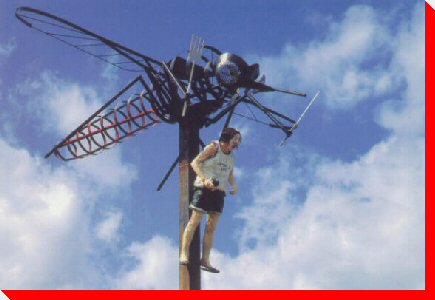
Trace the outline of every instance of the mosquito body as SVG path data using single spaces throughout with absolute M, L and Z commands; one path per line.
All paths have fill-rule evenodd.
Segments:
M 56 145 L 47 153 L 46 157 L 53 155 L 63 160 L 73 160 L 96 154 L 116 144 L 142 130 L 150 128 L 159 123 L 173 124 L 187 121 L 192 127 L 200 128 L 212 125 L 226 116 L 225 128 L 228 126 L 236 107 L 242 103 L 260 110 L 269 120 L 266 124 L 273 128 L 277 128 L 283 131 L 286 139 L 291 135 L 298 124 L 295 120 L 263 105 L 254 95 L 264 92 L 279 92 L 303 97 L 307 94 L 275 88 L 265 84 L 265 76 L 260 76 L 260 66 L 256 63 L 250 65 L 240 56 L 227 52 L 223 52 L 215 47 L 207 44 L 200 37 L 192 36 L 187 59 L 179 56 L 167 61 L 161 61 L 150 57 L 92 32 L 69 21 L 43 11 L 28 7 L 19 7 L 16 12 L 16 17 L 27 26 L 127 72 L 139 73 L 137 77 Z M 142 90 L 125 100 L 132 90 Z

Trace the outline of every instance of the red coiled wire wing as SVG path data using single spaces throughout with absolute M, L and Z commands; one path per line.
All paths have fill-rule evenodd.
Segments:
M 139 83 L 144 83 L 140 75 L 120 91 L 59 143 L 53 147 L 49 153 L 47 153 L 46 158 L 53 154 L 57 157 L 65 161 L 77 159 L 96 154 L 112 146 L 121 142 L 124 138 L 132 136 L 144 129 L 154 126 L 160 122 L 159 118 L 149 103 L 149 95 L 145 90 L 125 100 L 120 100 L 126 98 L 130 90 Z

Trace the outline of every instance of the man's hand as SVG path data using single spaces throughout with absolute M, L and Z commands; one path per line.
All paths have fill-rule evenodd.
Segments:
M 236 184 L 232 185 L 232 190 L 230 192 L 231 195 L 235 195 L 238 191 L 238 185 L 235 183 Z
M 209 178 L 201 180 L 203 181 L 204 187 L 205 187 L 212 190 L 216 189 L 216 186 L 214 184 L 212 179 L 208 179 Z

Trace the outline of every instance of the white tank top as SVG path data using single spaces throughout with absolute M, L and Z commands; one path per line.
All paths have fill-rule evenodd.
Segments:
M 218 180 L 220 184 L 216 187 L 220 190 L 227 192 L 228 179 L 234 164 L 234 157 L 232 153 L 226 154 L 221 150 L 220 145 L 218 141 L 213 141 L 213 143 L 217 143 L 218 146 L 216 154 L 212 157 L 206 160 L 202 163 L 200 167 L 205 177 L 209 179 L 214 178 Z M 193 186 L 198 187 L 204 187 L 202 180 L 197 176 Z

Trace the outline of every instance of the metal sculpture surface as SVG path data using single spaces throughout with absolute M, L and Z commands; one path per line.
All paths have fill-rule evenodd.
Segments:
M 264 83 L 264 77 L 259 79 L 259 64 L 248 65 L 240 56 L 222 52 L 213 46 L 205 45 L 203 40 L 197 37 L 192 37 L 188 58 L 177 57 L 167 62 L 159 61 L 89 31 L 69 21 L 37 9 L 26 7 L 19 7 L 16 12 L 16 17 L 26 25 L 79 50 L 125 71 L 146 74 L 147 82 L 141 74 L 119 92 L 52 149 L 46 156 L 54 155 L 63 160 L 78 159 L 104 150 L 141 130 L 146 129 L 162 122 L 172 124 L 186 118 L 191 125 L 200 128 L 214 124 L 226 115 L 228 124 L 236 106 L 240 103 L 245 103 L 262 111 L 271 120 L 269 126 L 281 129 L 287 138 L 292 134 L 298 123 L 294 120 L 261 104 L 254 96 L 254 93 L 276 91 L 305 97 L 305 94 L 271 87 Z M 126 100 L 121 100 L 134 85 L 140 85 L 143 91 Z M 240 88 L 245 88 L 244 94 L 239 94 Z

